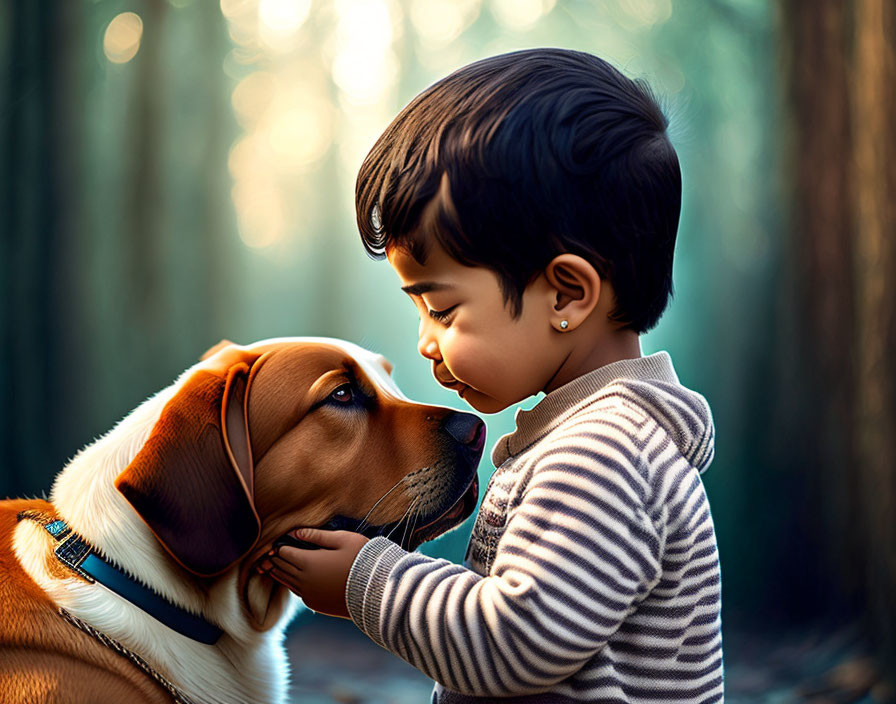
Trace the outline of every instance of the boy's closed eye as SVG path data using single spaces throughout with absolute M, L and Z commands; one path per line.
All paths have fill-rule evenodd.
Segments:
M 451 313 L 457 308 L 457 304 L 441 310 L 434 310 L 430 309 L 428 313 L 430 317 L 440 323 L 446 324 L 450 321 Z
M 456 308 L 457 304 L 447 307 L 440 308 L 434 301 L 428 301 L 425 296 L 435 293 L 437 298 L 442 296 L 441 292 L 451 292 L 454 286 L 439 282 L 428 281 L 410 285 L 402 286 L 402 290 L 408 294 L 421 313 L 425 311 L 429 317 L 441 323 L 447 323 L 451 312 Z

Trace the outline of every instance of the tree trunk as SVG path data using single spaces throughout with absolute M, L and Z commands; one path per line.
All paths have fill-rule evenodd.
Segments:
M 818 562 L 833 567 L 839 583 L 826 593 L 822 603 L 833 612 L 842 612 L 845 601 L 864 607 L 868 627 L 890 659 L 894 656 L 896 572 L 896 362 L 888 353 L 896 349 L 896 217 L 892 200 L 896 189 L 896 139 L 893 135 L 896 58 L 894 54 L 894 12 L 889 0 L 862 0 L 853 4 L 832 0 L 787 0 L 782 7 L 782 48 L 791 117 L 789 132 L 791 181 L 794 185 L 791 253 L 797 296 L 794 348 L 799 350 L 802 374 L 792 431 L 810 441 L 803 449 L 804 478 L 815 508 L 814 524 L 825 532 L 827 549 Z
M 0 323 L 3 333 L 0 355 L 4 382 L 0 390 L 0 472 L 7 475 L 7 494 L 33 493 L 43 484 L 42 479 L 58 470 L 70 450 L 64 434 L 58 431 L 65 415 L 57 399 L 66 397 L 71 359 L 65 345 L 71 303 L 67 236 L 71 223 L 63 186 L 68 180 L 72 147 L 67 130 L 56 116 L 69 113 L 68 90 L 73 68 L 65 59 L 69 37 L 77 31 L 79 12 L 77 4 L 18 0 L 6 8 L 8 48 L 2 130 L 5 147 L 2 171 L 2 207 L 0 241 L 3 262 L 0 268 Z
M 896 65 L 894 7 L 891 0 L 859 0 L 855 5 L 855 40 L 852 105 L 854 146 L 849 163 L 856 194 L 853 204 L 857 313 L 856 431 L 858 492 L 862 509 L 861 538 L 868 547 L 865 560 L 869 604 L 874 622 L 891 658 L 896 654 L 896 513 L 896 344 L 896 142 L 892 129 L 896 121 Z

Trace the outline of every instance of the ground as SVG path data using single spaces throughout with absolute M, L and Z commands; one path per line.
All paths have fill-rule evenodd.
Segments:
M 867 644 L 854 627 L 817 628 L 795 632 L 774 634 L 725 631 L 726 703 L 731 704 L 896 704 L 896 689 L 870 656 Z M 291 702 L 298 704 L 424 704 L 429 702 L 432 682 L 417 670 L 367 639 L 351 622 L 304 612 L 291 627 L 286 642 L 292 666 Z

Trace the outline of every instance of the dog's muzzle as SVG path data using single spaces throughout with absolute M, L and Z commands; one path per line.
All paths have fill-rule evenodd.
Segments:
M 485 443 L 486 427 L 482 420 L 473 414 L 456 411 L 447 415 L 443 421 L 440 429 L 453 440 L 456 457 L 456 468 L 438 508 L 432 514 L 423 516 L 407 515 L 399 520 L 380 525 L 370 525 L 363 519 L 336 515 L 319 527 L 328 530 L 346 530 L 359 533 L 369 538 L 381 536 L 396 537 L 395 541 L 408 551 L 413 551 L 421 544 L 438 536 L 461 523 L 473 513 L 477 502 L 479 487 L 477 469 Z M 308 549 L 317 549 L 321 547 L 286 534 L 273 543 L 274 548 L 285 545 Z

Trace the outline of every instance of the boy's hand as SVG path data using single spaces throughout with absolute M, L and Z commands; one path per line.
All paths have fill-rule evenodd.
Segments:
M 357 555 L 369 539 L 362 535 L 348 531 L 332 531 L 308 528 L 294 530 L 292 534 L 298 539 L 319 545 L 322 549 L 302 549 L 285 545 L 274 549 L 261 564 L 259 570 L 264 572 L 300 596 L 308 607 L 316 612 L 349 619 L 346 603 L 346 585 L 350 569 Z

